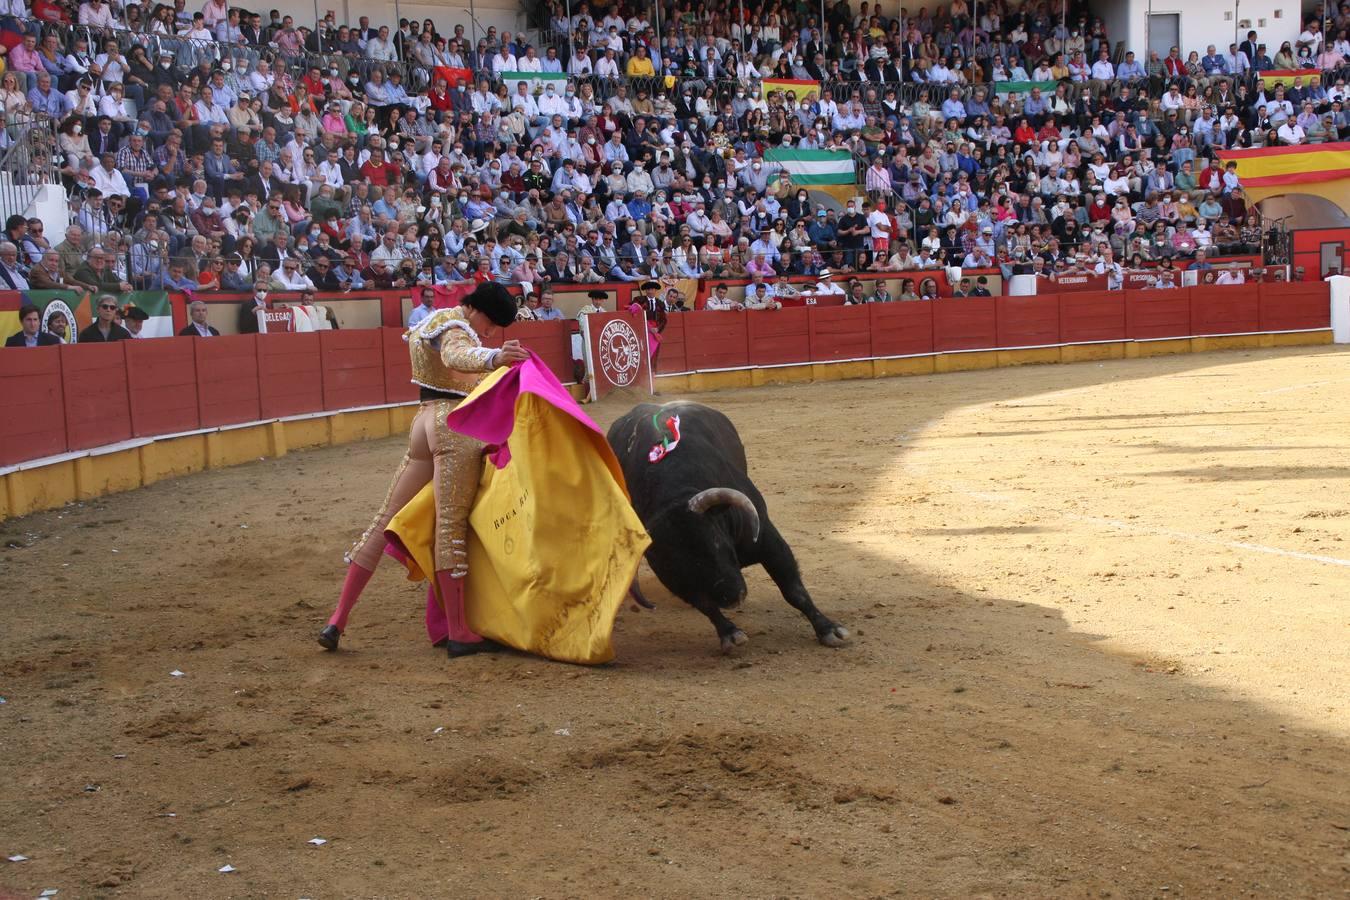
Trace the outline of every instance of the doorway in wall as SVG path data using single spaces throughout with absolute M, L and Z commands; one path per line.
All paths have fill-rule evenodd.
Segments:
M 1148 51 L 1157 53 L 1160 59 L 1165 59 L 1173 46 L 1180 47 L 1180 13 L 1154 13 L 1149 15 L 1149 22 Z M 1182 52 L 1183 60 L 1186 54 Z M 1150 57 L 1146 56 L 1144 62 Z

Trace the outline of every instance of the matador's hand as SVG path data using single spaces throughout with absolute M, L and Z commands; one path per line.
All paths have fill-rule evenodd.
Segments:
M 503 343 L 496 356 L 495 363 L 499 366 L 509 366 L 526 360 L 530 354 L 520 344 L 518 340 L 508 340 Z

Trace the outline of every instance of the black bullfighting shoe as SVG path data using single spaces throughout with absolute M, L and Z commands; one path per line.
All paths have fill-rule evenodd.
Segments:
M 500 652 L 506 649 L 504 645 L 487 638 L 477 642 L 460 642 L 452 640 L 448 640 L 446 645 L 448 656 L 452 659 L 479 653 L 491 653 Z
M 326 650 L 333 651 L 337 649 L 339 645 L 339 641 L 342 633 L 336 625 L 329 624 L 322 629 L 317 639 L 319 644 Z

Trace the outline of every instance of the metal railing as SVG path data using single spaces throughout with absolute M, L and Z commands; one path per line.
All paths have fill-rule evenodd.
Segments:
M 25 215 L 42 187 L 59 183 L 55 137 L 51 120 L 45 117 L 25 116 L 5 119 L 0 138 L 4 143 L 3 156 L 0 156 L 0 213 L 5 219 L 12 215 Z

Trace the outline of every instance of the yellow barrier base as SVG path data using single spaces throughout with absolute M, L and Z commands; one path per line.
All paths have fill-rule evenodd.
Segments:
M 237 465 L 262 458 L 276 458 L 298 450 L 380 438 L 406 431 L 417 408 L 413 405 L 342 412 L 282 421 L 273 421 L 155 440 L 138 446 L 90 454 L 11 472 L 0 478 L 0 521 L 142 486 L 208 469 Z

